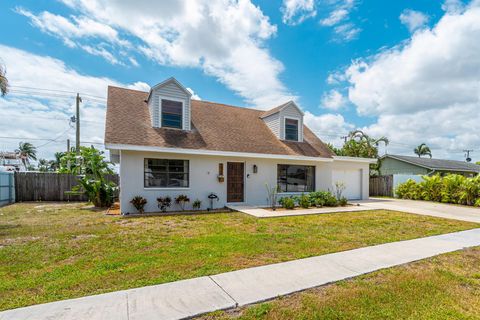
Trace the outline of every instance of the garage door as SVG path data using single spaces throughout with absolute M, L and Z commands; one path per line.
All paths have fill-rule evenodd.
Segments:
M 358 200 L 362 198 L 361 194 L 362 194 L 362 170 L 343 170 L 337 169 L 333 171 L 333 179 L 332 181 L 335 186 L 336 181 L 345 183 L 346 188 L 343 194 L 347 199 L 352 200 Z

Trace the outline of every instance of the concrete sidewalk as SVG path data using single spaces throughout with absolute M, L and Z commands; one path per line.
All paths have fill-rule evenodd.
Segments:
M 284 295 L 382 269 L 395 266 L 472 246 L 480 246 L 480 228 L 448 234 L 384 244 L 287 262 L 240 270 L 216 275 L 139 288 L 21 308 L 0 312 L 0 320 L 41 320 L 54 319 L 73 320 L 94 319 L 111 320 L 184 319 L 216 310 L 227 309 L 272 299 Z

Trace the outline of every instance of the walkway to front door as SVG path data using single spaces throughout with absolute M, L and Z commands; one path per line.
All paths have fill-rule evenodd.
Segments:
M 231 203 L 234 202 L 244 202 L 244 162 L 227 162 L 227 202 Z

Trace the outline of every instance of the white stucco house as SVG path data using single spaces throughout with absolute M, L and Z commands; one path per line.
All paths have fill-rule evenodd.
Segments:
M 192 200 L 201 199 L 203 209 L 209 206 L 208 194 L 215 193 L 218 197 L 214 207 L 222 207 L 228 204 L 268 205 L 266 185 L 272 186 L 279 185 L 281 196 L 321 190 L 332 190 L 336 180 L 346 183 L 345 196 L 350 199 L 364 199 L 369 197 L 369 164 L 376 161 L 371 159 L 340 157 L 334 156 L 327 146 L 303 123 L 304 113 L 291 101 L 266 111 L 191 99 L 189 91 L 173 77 L 152 87 L 149 93 L 117 87 L 109 87 L 106 120 L 105 146 L 110 152 L 112 161 L 120 164 L 120 206 L 123 213 L 136 211 L 129 202 L 134 196 L 141 195 L 147 199 L 146 212 L 158 211 L 156 197 L 169 195 L 173 198 L 180 194 L 185 194 Z

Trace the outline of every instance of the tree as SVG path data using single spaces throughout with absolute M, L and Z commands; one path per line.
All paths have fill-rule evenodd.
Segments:
M 0 65 L 0 93 L 2 97 L 6 95 L 8 93 L 9 87 L 8 80 L 6 77 L 6 70 L 5 66 Z
M 366 134 L 360 130 L 356 130 L 349 133 L 348 139 L 342 148 L 342 152 L 341 152 L 343 156 L 357 157 L 374 158 L 378 158 L 378 147 L 380 143 L 389 144 L 389 139 L 383 136 L 379 138 L 373 138 Z
M 389 139 L 383 136 L 379 138 L 375 138 L 371 137 L 362 131 L 360 130 L 355 130 L 350 132 L 344 145 L 340 148 L 336 148 L 331 143 L 327 144 L 327 146 L 335 155 L 340 156 L 356 157 L 373 158 L 378 158 L 378 147 L 380 143 L 389 144 Z M 370 165 L 370 171 L 371 175 L 378 175 L 381 164 L 380 161 L 376 164 Z
M 79 176 L 79 185 L 73 188 L 72 192 L 82 192 L 86 194 L 89 200 L 97 207 L 109 207 L 113 202 L 117 187 L 114 183 L 106 180 L 106 175 L 113 174 L 112 168 L 110 167 L 111 163 L 105 160 L 103 153 L 93 147 L 80 147 L 80 156 L 76 156 L 75 150 L 64 154 L 60 161 L 60 167 L 59 172 L 66 173 L 72 173 Z
M 414 149 L 414 152 L 419 158 L 424 155 L 428 155 L 431 159 L 432 158 L 432 154 L 430 148 L 424 143 L 422 143 Z
M 45 159 L 39 159 L 38 162 L 38 170 L 41 172 L 45 172 L 49 171 L 50 167 L 49 161 Z
M 30 164 L 30 160 L 37 160 L 36 155 L 36 147 L 34 147 L 31 143 L 27 142 L 20 142 L 19 144 L 19 148 L 15 151 L 20 157 L 25 168 L 27 168 Z

